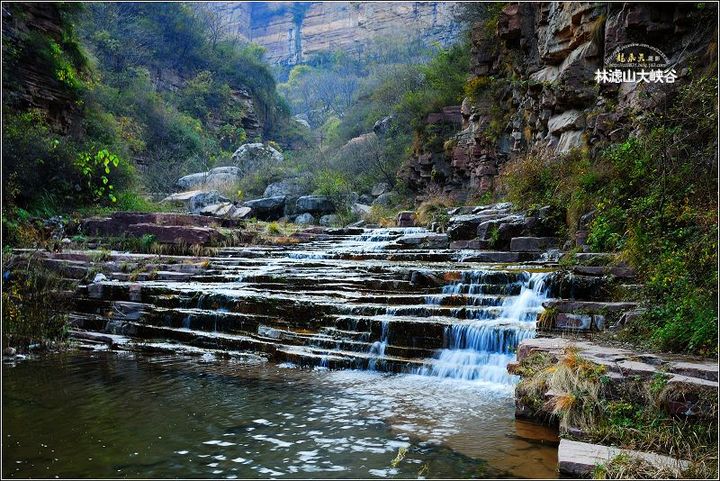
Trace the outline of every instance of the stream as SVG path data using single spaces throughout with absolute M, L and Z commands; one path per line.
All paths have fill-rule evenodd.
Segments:
M 387 478 L 556 477 L 556 449 L 543 439 L 552 439 L 553 434 L 541 426 L 515 421 L 512 390 L 495 385 L 418 376 L 356 371 L 307 370 L 265 363 L 260 364 L 169 356 L 142 356 L 125 353 L 73 353 L 3 364 L 4 477 L 153 477 L 255 478 L 260 477 Z M 402 447 L 408 452 L 393 468 L 393 461 Z
M 557 436 L 552 430 L 515 419 L 513 393 L 517 378 L 506 373 L 519 341 L 534 336 L 535 317 L 542 310 L 547 272 L 541 264 L 463 263 L 463 253 L 444 249 L 407 248 L 401 240 L 424 234 L 420 229 L 394 229 L 332 237 L 285 248 L 228 248 L 209 260 L 201 271 L 168 258 L 151 280 L 123 280 L 121 273 L 109 273 L 108 280 L 79 288 L 72 320 L 74 329 L 113 337 L 117 350 L 94 344 L 78 350 L 3 363 L 3 477 L 242 478 L 438 478 L 557 477 Z M 407 281 L 421 268 L 444 280 L 439 287 Z

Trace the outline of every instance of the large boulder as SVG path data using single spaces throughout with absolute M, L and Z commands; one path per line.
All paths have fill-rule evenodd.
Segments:
M 371 195 L 375 197 L 377 197 L 390 191 L 390 187 L 388 183 L 383 182 L 377 184 L 372 188 Z
M 204 192 L 201 190 L 189 190 L 191 191 L 186 191 L 172 194 L 162 199 L 161 202 L 180 203 L 186 203 L 194 196 Z
M 232 156 L 232 161 L 240 171 L 242 175 L 264 168 L 281 163 L 284 159 L 282 154 L 272 147 L 259 143 L 249 143 L 241 146 L 236 150 Z
M 234 210 L 227 215 L 232 219 L 246 219 L 251 217 L 253 211 L 252 208 L 245 206 L 236 206 Z
M 328 197 L 315 195 L 308 196 L 303 196 L 298 198 L 296 202 L 296 207 L 298 212 L 308 212 L 314 214 L 321 214 L 319 215 L 334 213 L 335 211 L 335 207 L 332 201 Z
M 415 219 L 416 219 L 414 211 L 403 211 L 398 213 L 396 223 L 398 227 L 415 227 Z
M 388 207 L 392 205 L 394 196 L 392 192 L 387 192 L 380 194 L 372 203 L 372 205 L 378 205 Z
M 205 189 L 216 189 L 232 185 L 239 181 L 241 177 L 241 172 L 239 168 L 231 166 L 218 167 L 205 172 L 191 174 L 181 177 L 176 184 L 182 190 L 195 189 L 201 187 Z
M 483 222 L 494 217 L 483 214 L 460 214 L 450 218 L 447 230 L 447 233 L 451 240 L 468 240 L 476 237 L 477 227 Z
M 195 173 L 184 176 L 177 180 L 176 186 L 183 190 L 190 189 L 197 187 L 206 183 L 208 176 L 208 172 L 202 172 L 198 173 Z
M 477 235 L 480 240 L 491 242 L 494 248 L 505 248 L 509 247 L 510 241 L 513 237 L 518 237 L 527 232 L 526 218 L 521 215 L 511 215 L 498 219 L 485 221 L 478 225 L 477 230 Z
M 284 196 L 288 198 L 297 198 L 305 193 L 305 189 L 297 179 L 288 179 L 272 183 L 267 186 L 263 194 L 264 197 L 269 197 Z
M 207 192 L 199 192 L 192 196 L 187 200 L 188 212 L 195 214 L 202 213 L 202 210 L 208 206 L 223 203 L 229 203 L 230 199 L 226 198 L 217 191 L 211 191 Z
M 252 200 L 244 202 L 244 205 L 252 209 L 254 217 L 261 220 L 277 220 L 283 216 L 286 198 L 283 196 L 276 196 L 272 197 L 269 197 Z

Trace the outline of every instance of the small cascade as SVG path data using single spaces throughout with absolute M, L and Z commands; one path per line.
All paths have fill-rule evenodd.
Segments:
M 376 370 L 376 364 L 379 358 L 381 358 L 385 355 L 385 351 L 388 343 L 389 321 L 387 320 L 383 320 L 381 330 L 381 336 L 379 341 L 375 341 L 371 346 L 369 352 L 373 357 L 369 360 L 368 365 L 368 370 L 372 371 Z
M 427 233 L 427 229 L 418 227 L 407 227 L 403 228 L 398 227 L 394 228 L 387 228 L 369 229 L 365 230 L 361 233 L 335 243 L 327 245 L 323 251 L 313 250 L 298 250 L 288 253 L 288 257 L 295 259 L 322 259 L 333 258 L 339 255 L 348 254 L 360 254 L 365 253 L 380 252 L 387 248 L 393 242 L 405 235 Z
M 542 307 L 542 303 L 546 298 L 545 273 L 523 274 L 514 282 L 520 286 L 519 294 L 505 297 L 500 310 L 495 315 L 485 310 L 482 319 L 472 320 L 447 327 L 445 331 L 445 348 L 430 362 L 416 370 L 416 374 L 444 377 L 466 380 L 477 380 L 508 385 L 513 384 L 515 378 L 507 373 L 505 366 L 515 358 L 515 349 L 521 340 L 535 336 L 535 320 Z M 488 276 L 496 273 L 482 272 L 467 273 L 459 282 L 443 287 L 443 295 L 479 295 Z M 430 296 L 426 301 L 437 304 L 442 302 L 442 296 Z M 467 302 L 476 302 L 474 298 Z

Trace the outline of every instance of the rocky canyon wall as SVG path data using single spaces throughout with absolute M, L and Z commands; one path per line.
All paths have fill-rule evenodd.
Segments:
M 406 32 L 410 35 L 422 34 L 428 41 L 450 42 L 459 34 L 459 26 L 454 20 L 455 2 L 390 2 L 384 3 L 362 2 L 265 2 L 250 3 L 217 2 L 210 4 L 222 21 L 226 35 L 257 43 L 267 49 L 266 57 L 271 63 L 292 64 L 305 61 L 314 54 L 325 51 L 338 49 L 360 51 L 368 41 L 377 36 Z
M 672 3 L 633 3 L 547 2 L 543 3 L 508 3 L 494 21 L 474 25 L 472 40 L 472 62 L 469 95 L 461 102 L 461 119 L 442 113 L 429 115 L 426 129 L 459 125 L 445 143 L 417 142 L 418 148 L 401 173 L 421 199 L 430 193 L 442 193 L 461 199 L 481 195 L 496 188 L 498 174 L 507 162 L 524 155 L 560 155 L 578 147 L 592 154 L 608 141 L 623 141 L 636 127 L 633 121 L 661 104 L 674 87 L 665 83 L 631 83 L 597 84 L 594 72 L 604 67 L 604 60 L 616 47 L 636 43 L 647 44 L 660 50 L 667 56 L 669 66 L 677 73 L 676 86 L 688 81 L 694 71 L 710 68 L 716 69 L 717 10 L 714 6 Z

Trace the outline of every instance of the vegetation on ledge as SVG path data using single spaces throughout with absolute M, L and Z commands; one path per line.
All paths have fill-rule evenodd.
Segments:
M 717 78 L 701 77 L 678 89 L 665 106 L 639 120 L 640 132 L 621 143 L 608 146 L 594 158 L 587 152 L 577 151 L 555 158 L 528 157 L 521 161 L 509 164 L 501 178 L 510 200 L 522 207 L 529 208 L 550 205 L 566 212 L 567 237 L 573 239 L 582 214 L 593 211 L 587 242 L 593 251 L 615 251 L 636 269 L 645 285 L 644 295 L 648 309 L 646 314 L 631 323 L 619 335 L 622 339 L 654 349 L 697 353 L 711 356 L 717 353 L 717 167 L 717 113 L 716 104 Z
M 563 436 L 581 441 L 616 446 L 626 449 L 655 452 L 690 461 L 690 467 L 681 473 L 681 477 L 713 479 L 717 477 L 717 422 L 718 406 L 716 396 L 700 392 L 695 417 L 669 414 L 666 407 L 678 399 L 677 388 L 670 389 L 667 382 L 670 376 L 659 373 L 648 379 L 633 377 L 619 381 L 610 379 L 604 367 L 584 359 L 576 350 L 568 349 L 558 360 L 545 353 L 535 353 L 523 359 L 515 372 L 522 377 L 516 391 L 517 399 L 530 409 L 533 416 L 558 422 Z M 662 477 L 670 473 L 654 471 L 641 464 L 630 467 L 623 457 L 597 468 L 594 477 L 601 478 L 626 477 L 633 474 L 653 473 Z M 679 399 L 685 400 L 684 393 Z

